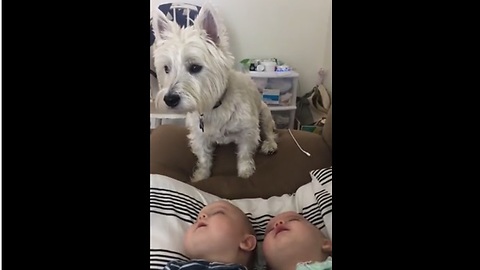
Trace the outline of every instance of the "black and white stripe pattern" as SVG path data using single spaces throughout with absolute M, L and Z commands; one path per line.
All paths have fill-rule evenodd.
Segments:
M 194 223 L 201 209 L 206 205 L 220 199 L 216 196 L 199 190 L 189 185 L 162 175 L 151 175 L 150 186 L 150 199 L 151 241 L 150 245 L 151 269 L 163 269 L 167 262 L 173 260 L 187 260 L 183 250 L 183 235 L 190 225 Z M 277 214 L 287 211 L 294 211 L 301 214 L 309 221 L 331 239 L 332 194 L 331 189 L 332 172 L 331 168 L 316 170 L 311 172 L 312 181 L 300 187 L 295 194 L 272 197 L 268 199 L 244 199 L 230 200 L 230 202 L 244 211 L 251 222 L 254 229 L 260 246 L 261 246 L 264 238 L 266 225 Z M 257 248 L 258 255 L 257 269 L 261 269 L 263 265 L 261 248 Z
M 265 229 L 267 225 L 271 218 L 275 217 L 274 216 L 269 214 L 263 215 L 256 217 L 251 213 L 246 213 L 246 214 L 249 219 L 256 234 L 258 242 L 259 241 L 263 241 L 265 233 Z
M 165 249 L 151 249 L 150 252 L 150 269 L 163 269 L 166 264 L 170 261 L 175 260 L 189 260 L 189 258 L 182 254 L 181 253 Z
M 314 194 L 316 203 L 318 207 L 317 209 L 321 212 L 321 216 L 325 226 L 326 226 L 326 235 L 332 240 L 332 191 L 332 180 L 333 174 L 332 165 L 331 167 L 311 171 L 310 174 L 312 179 L 312 183 L 317 186 L 317 190 Z
M 174 190 L 165 189 L 161 188 L 150 188 L 150 212 L 161 215 L 169 215 L 177 217 L 183 221 L 188 223 L 193 224 L 197 218 L 198 214 L 205 205 L 205 204 L 186 194 L 178 192 Z
M 324 226 L 323 217 L 321 212 L 318 208 L 318 204 L 317 203 L 313 203 L 313 204 L 303 208 L 300 213 L 303 217 L 315 226 L 320 229 L 322 229 L 326 226 Z
M 321 184 L 325 186 L 326 185 L 330 183 L 331 183 L 332 177 L 332 166 L 331 166 L 328 168 L 314 170 L 310 173 L 313 179 L 315 179 Z

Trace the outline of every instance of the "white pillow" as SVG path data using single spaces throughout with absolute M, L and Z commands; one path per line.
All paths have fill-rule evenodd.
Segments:
M 194 187 L 166 176 L 151 174 L 150 179 L 150 269 L 163 269 L 167 262 L 176 259 L 189 259 L 184 255 L 183 242 L 183 236 L 188 227 L 194 223 L 200 210 L 206 205 L 222 198 L 202 191 Z M 331 239 L 332 193 L 331 185 L 332 173 L 332 167 L 323 169 L 315 170 L 310 173 L 312 181 L 298 188 L 295 193 L 290 195 L 276 196 L 265 199 L 264 198 L 228 200 L 245 212 L 252 224 L 258 240 L 256 269 L 264 268 L 265 263 L 261 249 L 266 225 L 273 216 L 286 211 L 294 211 L 301 214 Z

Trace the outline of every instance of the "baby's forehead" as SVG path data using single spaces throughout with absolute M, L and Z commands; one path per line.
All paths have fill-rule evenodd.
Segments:
M 296 217 L 304 219 L 302 218 L 304 217 L 300 214 L 296 212 L 290 211 L 286 212 L 280 214 L 275 217 L 278 218 L 283 218 Z
M 226 201 L 222 201 L 222 200 L 220 201 L 216 201 L 205 206 L 202 210 L 203 211 L 215 209 L 222 208 L 222 209 L 231 210 L 233 211 L 236 210 L 236 207 L 230 203 Z
M 304 219 L 304 217 L 298 213 L 297 212 L 289 211 L 290 212 L 286 212 L 279 214 L 271 219 L 269 223 L 270 223 L 277 220 L 292 218 L 297 218 Z

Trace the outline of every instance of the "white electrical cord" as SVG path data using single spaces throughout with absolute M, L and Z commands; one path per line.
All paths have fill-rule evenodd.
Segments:
M 301 148 L 301 146 L 300 146 L 295 138 L 292 133 L 290 129 L 288 129 L 289 132 L 292 138 L 295 142 L 298 148 L 306 155 L 310 157 L 311 155 L 310 153 Z

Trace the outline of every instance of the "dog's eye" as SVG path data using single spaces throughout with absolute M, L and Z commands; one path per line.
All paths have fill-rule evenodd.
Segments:
M 202 66 L 194 64 L 193 64 L 189 66 L 189 72 L 193 74 L 200 72 L 202 70 Z
M 169 71 L 169 67 L 165 65 L 164 67 L 165 73 L 167 73 L 168 74 L 170 70 Z

